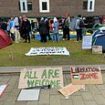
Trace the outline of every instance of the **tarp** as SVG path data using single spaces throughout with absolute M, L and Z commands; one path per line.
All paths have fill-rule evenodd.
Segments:
M 7 33 L 1 29 L 0 30 L 0 49 L 8 46 L 11 44 L 12 44 L 12 40 L 11 39 Z

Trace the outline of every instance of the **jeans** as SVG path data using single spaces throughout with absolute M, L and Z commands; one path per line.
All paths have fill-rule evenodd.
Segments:
M 53 41 L 57 41 L 58 43 L 59 37 L 58 39 L 59 35 L 58 33 L 53 33 Z

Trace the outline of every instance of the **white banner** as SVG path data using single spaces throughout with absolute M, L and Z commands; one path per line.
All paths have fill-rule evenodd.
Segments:
M 69 51 L 64 47 L 42 47 L 38 48 L 31 48 L 29 52 L 24 55 L 29 56 L 42 55 L 69 55 Z

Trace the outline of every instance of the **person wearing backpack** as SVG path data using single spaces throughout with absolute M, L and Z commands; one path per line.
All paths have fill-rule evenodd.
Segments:
M 84 23 L 82 19 L 81 15 L 78 15 L 77 19 L 76 20 L 75 28 L 77 35 L 77 41 L 82 40 L 82 32 L 84 25 Z
M 63 26 L 63 40 L 70 40 L 70 34 L 69 36 L 70 28 L 70 17 L 68 17 L 64 19 Z

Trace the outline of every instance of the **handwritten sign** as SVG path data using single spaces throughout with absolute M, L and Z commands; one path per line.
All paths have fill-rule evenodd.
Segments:
M 81 85 L 86 84 L 102 84 L 103 83 L 102 78 L 101 72 L 99 67 L 84 66 L 82 67 L 70 67 L 71 76 L 72 84 L 77 84 Z
M 83 36 L 82 49 L 91 49 L 92 47 L 92 36 Z
M 79 89 L 84 89 L 85 87 L 85 85 L 76 85 L 70 84 L 58 90 L 60 93 L 61 93 L 66 97 L 70 95 L 71 95 L 77 91 L 81 90 Z
M 92 46 L 92 54 L 102 54 L 102 46 L 97 45 L 93 45 L 95 46 Z
M 24 55 L 29 56 L 42 55 L 69 55 L 69 51 L 64 47 L 41 47 L 37 48 L 31 48 L 29 52 Z
M 63 80 L 62 67 L 52 67 L 54 68 L 50 67 L 46 67 L 48 68 L 35 68 L 31 70 L 29 70 L 25 69 L 21 71 L 19 84 L 18 88 L 27 88 L 39 86 L 47 86 L 49 85 L 53 88 L 59 88 L 63 86 Z

